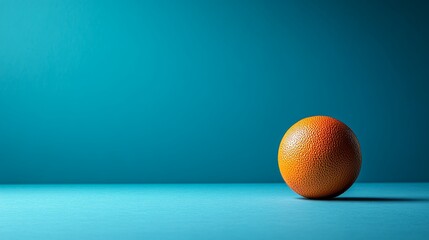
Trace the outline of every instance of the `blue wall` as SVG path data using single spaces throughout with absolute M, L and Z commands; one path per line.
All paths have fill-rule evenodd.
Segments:
M 428 181 L 429 61 L 429 1 L 186 1 L 28 1 L 0 0 L 0 183 L 127 182 L 265 182 L 282 181 L 277 166 L 277 147 L 284 133 L 293 123 L 306 116 L 323 114 L 335 117 L 348 124 L 360 139 L 363 155 L 363 167 L 358 181 Z

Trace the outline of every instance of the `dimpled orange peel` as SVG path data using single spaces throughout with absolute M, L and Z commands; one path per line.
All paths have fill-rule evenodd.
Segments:
M 278 162 L 280 171 L 283 178 L 287 185 L 294 191 L 305 198 L 318 199 L 333 198 L 345 192 L 354 182 L 358 176 L 361 166 L 361 153 L 359 143 L 355 135 L 348 126 L 336 119 L 326 116 L 314 116 L 300 120 L 288 129 L 283 138 L 280 144 L 278 154 Z

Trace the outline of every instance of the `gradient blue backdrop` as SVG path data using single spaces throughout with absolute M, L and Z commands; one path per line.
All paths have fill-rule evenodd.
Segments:
M 31 1 L 1 0 L 0 5 L 0 183 L 139 182 L 272 182 L 281 181 L 277 166 L 277 147 L 284 133 L 295 121 L 310 115 L 329 115 L 340 119 L 352 128 L 361 142 L 364 162 L 359 181 L 429 181 L 428 141 L 429 15 L 428 1 L 189 1 Z

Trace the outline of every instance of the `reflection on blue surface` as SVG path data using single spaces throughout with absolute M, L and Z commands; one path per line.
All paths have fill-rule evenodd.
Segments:
M 429 183 L 406 184 L 373 184 L 359 183 L 335 201 L 304 200 L 289 190 L 285 184 L 238 184 L 134 185 L 0 185 L 0 239 L 27 240 L 64 239 L 106 240 L 115 239 L 268 239 L 426 239 L 429 233 Z

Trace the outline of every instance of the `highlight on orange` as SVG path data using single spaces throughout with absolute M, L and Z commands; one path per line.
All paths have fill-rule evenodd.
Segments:
M 278 162 L 280 171 L 283 178 L 287 185 L 294 191 L 305 198 L 316 199 L 333 198 L 345 192 L 354 182 L 358 176 L 361 168 L 361 154 L 359 142 L 351 129 L 346 125 L 340 121 L 334 118 L 326 116 L 312 116 L 300 120 L 288 129 L 280 143 L 278 154 Z

